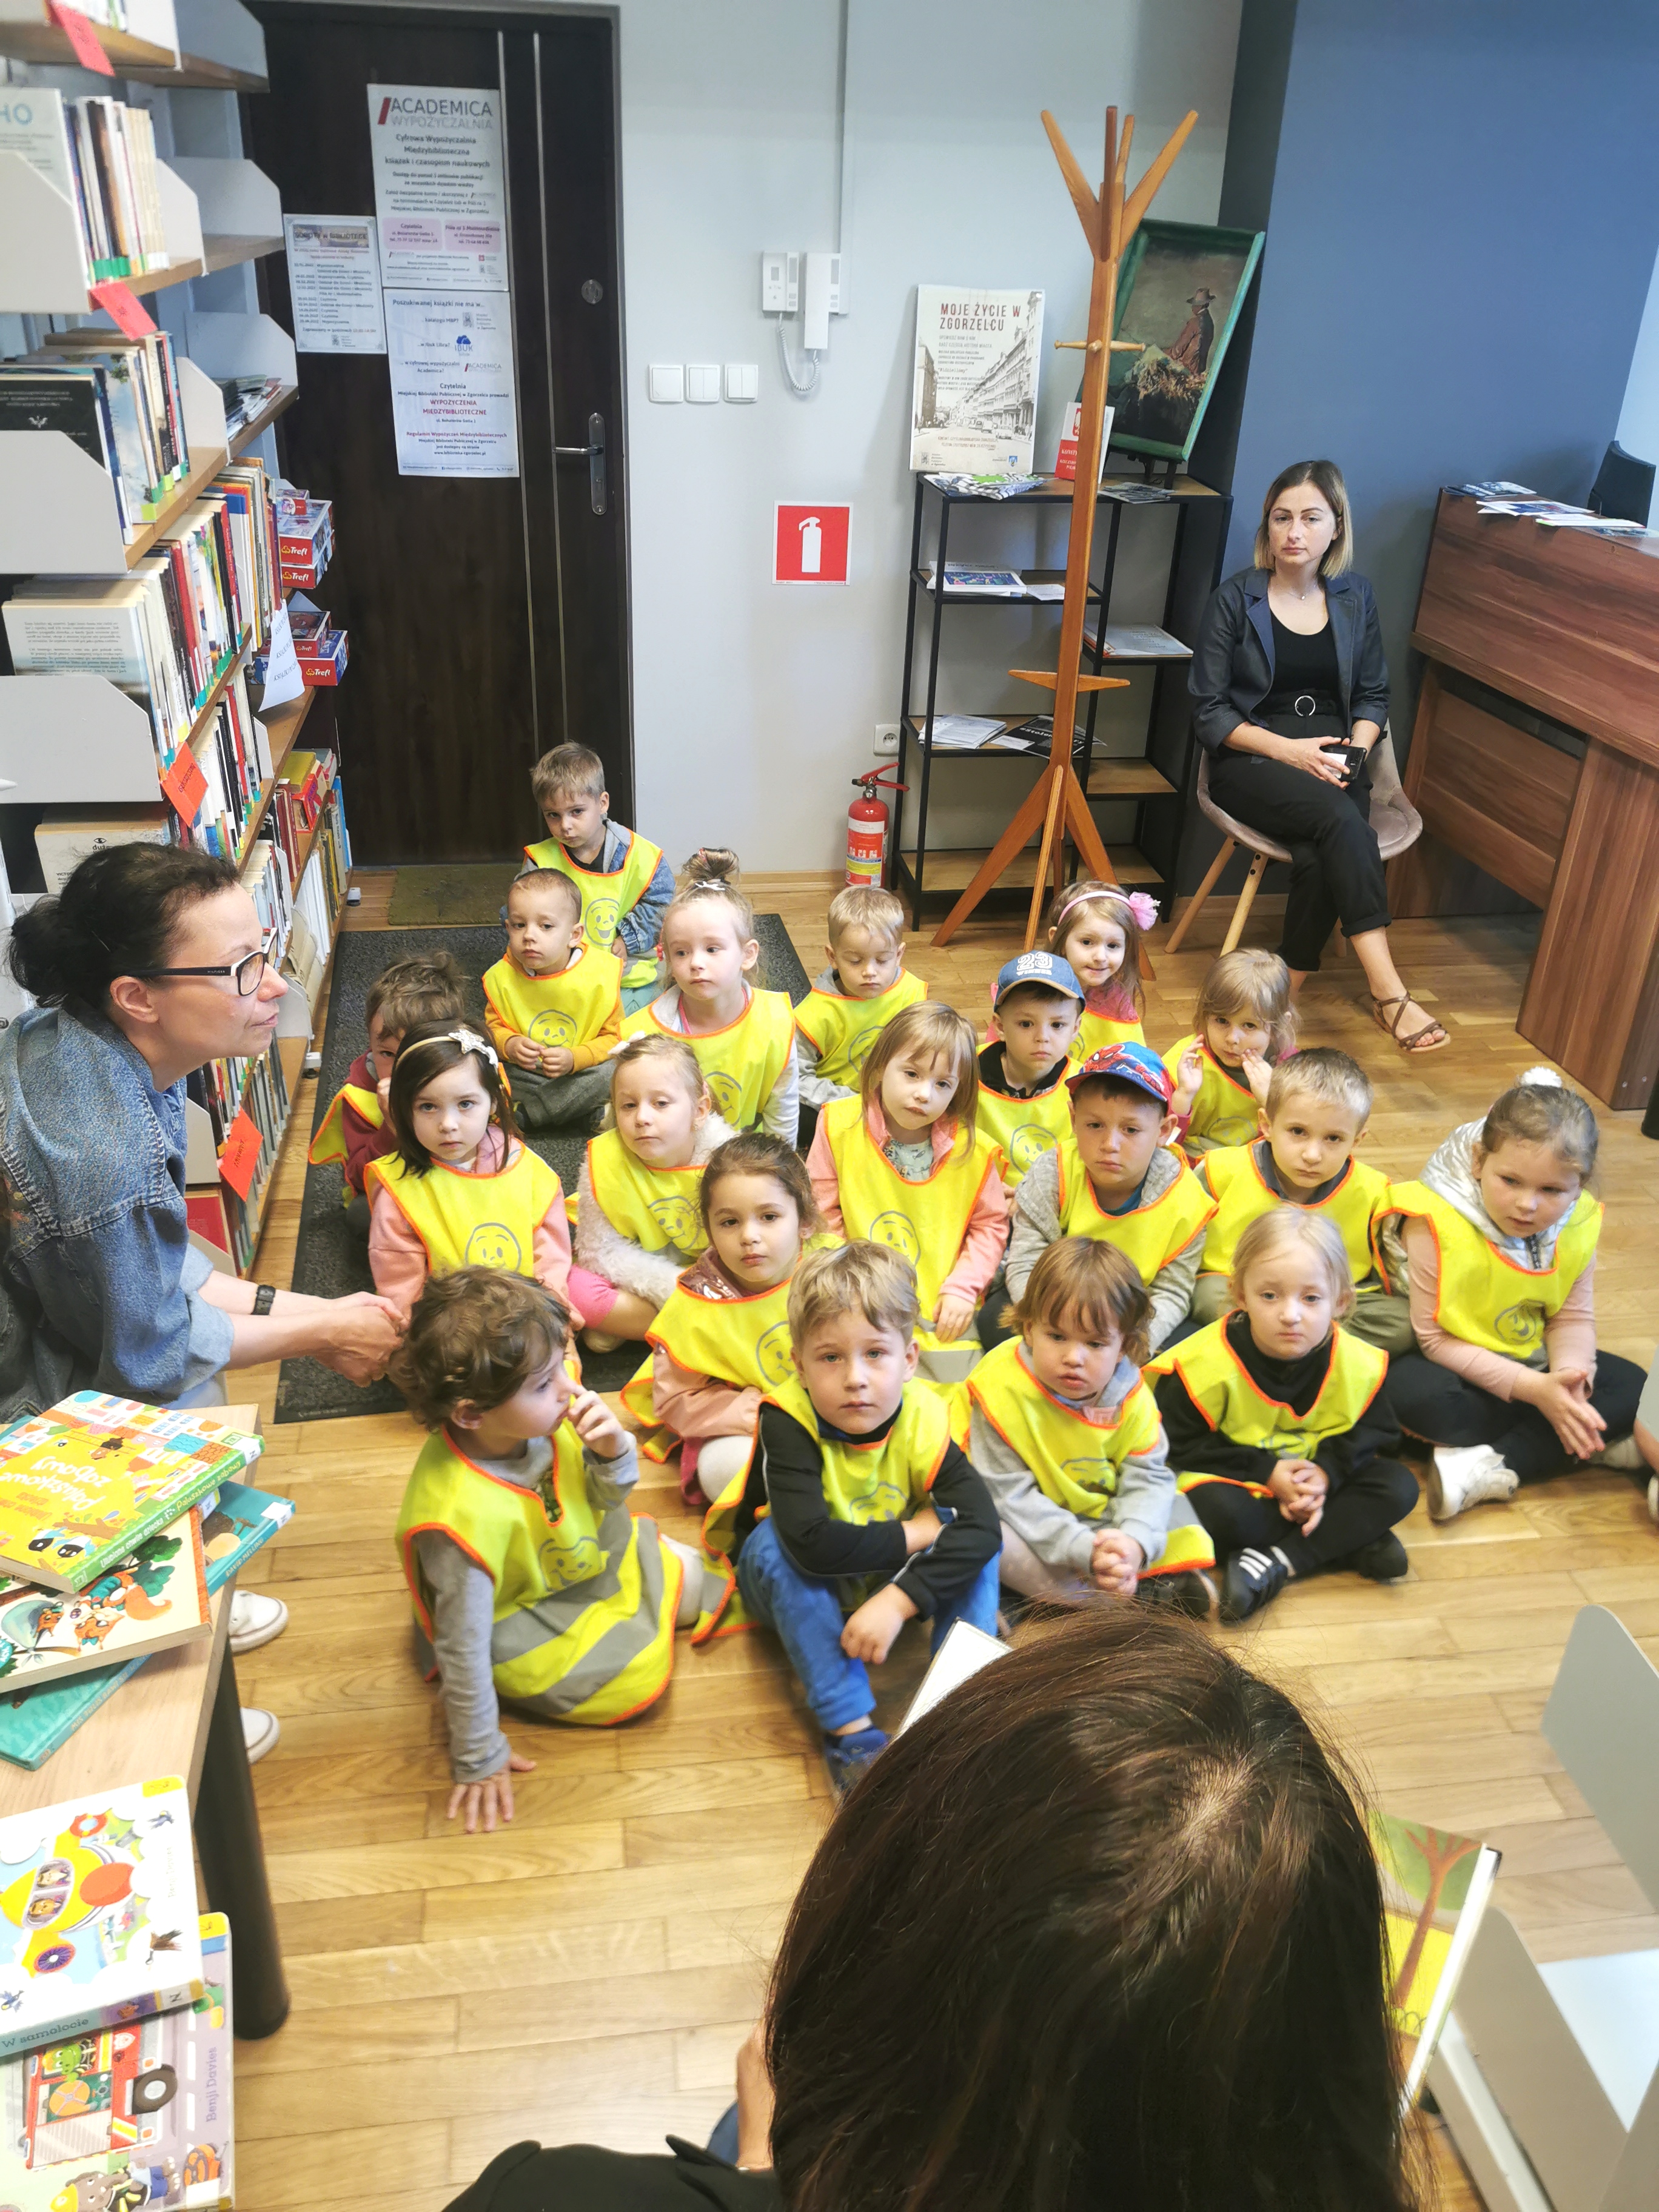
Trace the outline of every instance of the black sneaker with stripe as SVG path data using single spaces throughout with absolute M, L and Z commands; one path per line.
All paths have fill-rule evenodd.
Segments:
M 1226 1564 L 1220 1610 L 1222 1620 L 1237 1623 L 1255 1612 L 1278 1593 L 1291 1577 L 1291 1568 L 1279 1547 L 1264 1549 L 1251 1547 L 1233 1556 Z

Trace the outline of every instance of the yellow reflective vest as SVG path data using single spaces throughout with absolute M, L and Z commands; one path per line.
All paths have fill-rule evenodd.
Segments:
M 1550 1267 L 1532 1271 L 1510 1260 L 1446 1200 L 1419 1181 L 1393 1187 L 1388 1206 L 1407 1218 L 1423 1218 L 1433 1231 L 1440 1259 L 1436 1318 L 1442 1329 L 1462 1340 L 1523 1362 L 1543 1346 L 1546 1324 L 1559 1310 L 1597 1249 L 1604 1208 L 1587 1192 L 1582 1192 L 1559 1231 Z
M 1124 1042 L 1145 1043 L 1143 1026 L 1139 1018 L 1124 1021 L 1091 1012 L 1085 1008 L 1080 1020 L 1079 1030 L 1069 1049 L 1069 1058 L 1079 1065 L 1097 1051 Z
M 1206 1146 L 1230 1146 L 1247 1145 L 1259 1132 L 1260 1107 L 1243 1073 L 1225 1067 L 1195 1035 L 1181 1039 L 1163 1057 L 1172 1082 L 1179 1085 L 1178 1067 L 1182 1056 L 1196 1045 L 1200 1050 L 1203 1073 L 1183 1140 L 1202 1140 Z
M 817 1051 L 818 1075 L 848 1090 L 857 1090 L 864 1065 L 881 1030 L 902 1008 L 926 1000 L 927 987 L 921 979 L 902 969 L 890 989 L 874 999 L 860 999 L 814 988 L 794 1012 L 795 1025 Z
M 590 1186 L 598 1207 L 617 1234 L 647 1251 L 674 1250 L 692 1260 L 708 1246 L 701 1210 L 702 1163 L 672 1169 L 649 1169 L 630 1152 L 614 1127 L 589 1141 L 586 1155 Z
M 1074 1137 L 1068 1133 L 1059 1146 L 1059 1212 L 1064 1235 L 1089 1237 L 1113 1243 L 1130 1259 L 1148 1286 L 1164 1265 L 1180 1253 L 1214 1215 L 1216 1204 L 1188 1167 L 1180 1161 L 1176 1178 L 1162 1194 L 1125 1213 L 1111 1213 L 1103 1207 L 1083 1164 Z
M 385 1126 L 385 1115 L 377 1091 L 347 1083 L 333 1097 L 307 1151 L 307 1162 L 313 1165 L 346 1161 L 349 1156 L 343 1127 L 343 1109 L 349 1104 L 370 1127 L 378 1130 Z M 349 1178 L 342 1185 L 342 1205 L 350 1206 L 354 1194 Z
M 508 1163 L 490 1175 L 464 1173 L 434 1160 L 422 1176 L 412 1173 L 395 1152 L 370 1163 L 365 1175 L 372 1203 L 376 1188 L 384 1190 L 422 1240 L 431 1273 L 440 1273 L 468 1265 L 534 1276 L 534 1232 L 552 1209 L 562 1205 L 563 1193 L 556 1173 L 527 1146 L 510 1145 Z
M 654 1003 L 623 1018 L 623 1036 L 670 1035 L 690 1045 L 703 1072 L 717 1113 L 735 1129 L 744 1131 L 758 1124 L 766 1104 L 793 1054 L 794 1014 L 787 993 L 751 989 L 745 1010 L 734 1022 L 716 1031 L 698 1035 L 668 1027 L 659 1018 Z
M 998 1172 L 998 1155 L 994 1146 L 975 1142 L 973 1129 L 957 1126 L 950 1152 L 925 1180 L 913 1183 L 899 1174 L 876 1144 L 867 1127 L 862 1100 L 856 1097 L 830 1102 L 820 1117 L 836 1168 L 844 1231 L 848 1239 L 871 1239 L 900 1252 L 915 1269 L 921 1312 L 925 1324 L 935 1316 L 943 1285 L 958 1262 L 972 1213 L 986 1180 Z M 915 1341 L 925 1347 L 936 1347 L 940 1340 L 927 1327 L 918 1327 Z
M 976 1127 L 981 1137 L 996 1148 L 1000 1156 L 1000 1169 L 1005 1184 L 1012 1190 L 1037 1157 L 1054 1147 L 1071 1131 L 1070 1095 L 1062 1073 L 1048 1091 L 1020 1098 L 993 1088 L 981 1078 L 977 1089 Z
M 647 890 L 663 857 L 661 849 L 632 831 L 621 868 L 611 872 L 579 866 L 556 839 L 546 839 L 524 848 L 526 859 L 538 867 L 556 869 L 574 880 L 581 895 L 583 933 L 587 945 L 608 951 L 616 939 L 621 921 Z M 628 988 L 641 988 L 655 981 L 658 965 L 653 952 L 625 964 L 622 981 Z
M 559 1719 L 582 1725 L 613 1726 L 653 1703 L 667 1686 L 672 1671 L 674 1625 L 684 1568 L 678 1557 L 659 1542 L 655 1522 L 631 1516 L 626 1499 L 601 1513 L 590 1499 L 582 1445 L 567 1422 L 554 1434 L 554 1463 L 535 1490 L 507 1483 L 471 1462 L 442 1430 L 428 1438 L 406 1487 L 395 1535 L 416 1620 L 429 1640 L 434 1632 L 430 1593 L 422 1577 L 415 1538 L 423 1531 L 441 1531 L 489 1575 L 494 1586 L 491 1671 L 497 1693 L 505 1698 L 546 1700 Z
M 1389 1209 L 1388 1178 L 1378 1170 L 1350 1158 L 1334 1189 L 1316 1204 L 1273 1192 L 1264 1179 L 1255 1144 L 1212 1150 L 1203 1157 L 1203 1176 L 1218 1205 L 1207 1231 L 1200 1265 L 1201 1273 L 1231 1274 L 1239 1238 L 1250 1221 L 1283 1204 L 1330 1218 L 1342 1237 L 1352 1280 L 1361 1284 L 1374 1272 L 1387 1284 L 1387 1272 L 1377 1242 L 1377 1231 Z
M 607 951 L 590 946 L 582 949 L 579 958 L 561 974 L 531 978 L 510 954 L 495 964 L 482 978 L 485 999 L 501 1026 L 545 1048 L 574 1048 L 595 1037 L 620 1002 L 623 969 L 620 961 Z
M 646 1340 L 653 1351 L 621 1392 L 623 1405 L 641 1427 L 641 1449 L 653 1460 L 665 1461 L 678 1446 L 681 1437 L 657 1421 L 653 1387 L 655 1348 L 661 1348 L 683 1370 L 742 1389 L 769 1390 L 789 1382 L 794 1372 L 787 1322 L 787 1304 L 792 1275 L 770 1289 L 744 1297 L 714 1298 L 680 1283 L 659 1310 Z
M 1326 1377 L 1307 1413 L 1297 1414 L 1287 1404 L 1267 1397 L 1250 1377 L 1227 1338 L 1225 1319 L 1210 1325 L 1154 1358 L 1142 1371 L 1150 1382 L 1174 1371 L 1213 1429 L 1237 1443 L 1273 1451 L 1278 1457 L 1314 1457 L 1325 1440 L 1350 1432 L 1376 1396 L 1388 1370 L 1388 1354 L 1336 1327 Z M 1182 1471 L 1177 1480 L 1182 1492 L 1224 1477 Z M 1263 1485 L 1242 1485 L 1259 1495 L 1270 1495 Z

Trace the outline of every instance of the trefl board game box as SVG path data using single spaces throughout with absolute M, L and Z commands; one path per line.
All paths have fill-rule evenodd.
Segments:
M 77 1593 L 48 1591 L 22 1582 L 0 1579 L 0 1697 L 138 1656 L 145 1656 L 208 1635 L 212 1629 L 198 1508 L 194 1508 Z
M 46 1411 L 0 1429 L 0 1570 L 46 1589 L 72 1593 L 93 1583 L 224 1481 L 240 1476 L 260 1455 L 262 1441 L 207 1413 L 152 1407 L 95 1392 L 80 1392 Z
M 198 1920 L 204 1989 L 195 2003 L 124 2027 L 92 2032 L 27 2052 L 0 2065 L 0 2202 L 8 2212 L 124 2212 L 142 2206 L 149 2212 L 204 2212 L 234 2203 L 229 1933 L 224 1916 L 209 1913 Z
M 202 1993 L 201 1957 L 188 1801 L 183 1782 L 171 1777 L 14 1814 L 0 1821 L 0 2057 L 102 2028 L 120 2027 L 195 2001 Z

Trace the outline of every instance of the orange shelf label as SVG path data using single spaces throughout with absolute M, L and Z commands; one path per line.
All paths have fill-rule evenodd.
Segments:
M 139 300 L 120 279 L 109 279 L 91 286 L 89 297 L 109 314 L 124 334 L 135 339 L 154 333 L 157 326 Z
M 247 1200 L 264 1140 L 261 1132 L 245 1108 L 240 1109 L 227 1135 L 219 1164 L 221 1176 L 243 1201 Z
M 181 748 L 161 780 L 162 790 L 183 823 L 187 827 L 194 822 L 208 783 L 200 765 L 187 745 Z
M 114 69 L 98 40 L 88 16 L 71 6 L 62 4 L 62 0 L 47 0 L 47 10 L 50 19 L 66 36 L 78 62 L 85 68 L 112 78 Z

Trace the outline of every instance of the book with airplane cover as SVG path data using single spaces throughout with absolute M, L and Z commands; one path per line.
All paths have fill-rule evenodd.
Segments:
M 101 1393 L 84 1391 L 0 1431 L 0 1569 L 45 1589 L 71 1594 L 96 1581 L 206 1495 L 252 1465 L 262 1451 L 262 1441 L 206 1413 L 147 1406 Z
M 0 2199 L 10 2212 L 117 2212 L 141 2205 L 149 2212 L 204 2212 L 234 2204 L 230 1937 L 223 1914 L 198 1916 L 204 1990 L 198 1999 L 173 2011 L 34 2049 L 0 2065 Z
M 143 1655 L 13 1695 L 9 1685 L 0 1680 L 0 1759 L 33 1770 L 40 1767 L 146 1660 Z M 210 1598 L 292 1516 L 292 1502 L 233 1480 L 222 1484 L 216 1504 L 201 1509 L 206 1585 Z
M 211 1627 L 199 1508 L 193 1508 L 76 1594 L 48 1591 L 19 1580 L 0 1581 L 0 1688 L 6 1694 L 135 1656 L 145 1656 L 208 1635 Z
M 0 1825 L 0 2057 L 191 2004 L 204 1991 L 188 1794 L 182 1779 L 164 1778 L 10 1814 Z

